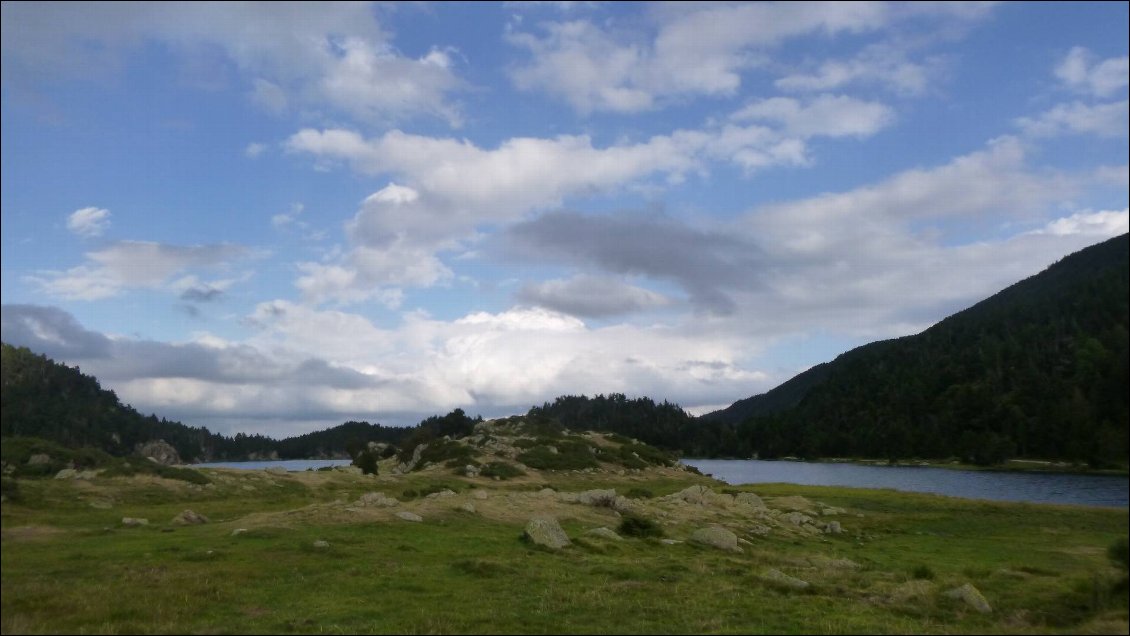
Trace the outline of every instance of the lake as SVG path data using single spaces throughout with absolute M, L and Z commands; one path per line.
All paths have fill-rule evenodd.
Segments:
M 932 493 L 974 499 L 1100 506 L 1128 507 L 1130 480 L 1126 476 L 1082 475 L 1057 473 L 970 471 L 931 467 L 895 466 L 870 466 L 842 463 L 823 463 L 790 461 L 684 459 L 683 462 L 732 485 L 771 483 L 892 489 L 906 491 Z
M 905 491 L 933 493 L 964 498 L 977 499 L 1100 506 L 1128 507 L 1130 499 L 1130 479 L 1124 476 L 1080 475 L 1057 473 L 968 471 L 930 467 L 870 466 L 842 463 L 817 463 L 790 461 L 683 459 L 683 462 L 732 485 L 767 483 L 788 483 L 805 485 L 886 488 Z M 280 467 L 293 471 L 351 464 L 347 459 L 291 460 L 205 463 L 193 466 L 249 469 Z

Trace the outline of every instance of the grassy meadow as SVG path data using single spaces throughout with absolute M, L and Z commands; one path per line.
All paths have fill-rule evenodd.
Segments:
M 1128 534 L 1127 510 L 983 502 L 884 491 L 778 485 L 735 488 L 675 469 L 607 472 L 540 471 L 507 481 L 455 476 L 445 468 L 404 476 L 366 476 L 335 470 L 280 475 L 261 471 L 202 470 L 212 483 L 204 485 L 150 475 L 68 480 L 20 479 L 7 489 L 2 511 L 2 632 L 14 633 L 1127 633 L 1126 575 L 1107 556 L 1108 547 Z M 741 552 L 728 552 L 683 541 L 705 520 L 682 508 L 660 519 L 664 537 L 609 540 L 585 534 L 599 525 L 616 529 L 621 520 L 613 509 L 558 502 L 545 487 L 565 492 L 610 487 L 644 501 L 677 492 L 695 482 L 719 492 L 755 491 L 771 506 L 800 497 L 842 510 L 840 534 L 809 536 L 772 532 L 764 536 L 745 535 Z M 557 552 L 521 540 L 526 521 L 537 512 L 556 516 L 574 544 Z M 993 609 L 983 614 L 944 592 L 968 583 L 977 587 Z M 366 492 L 381 492 L 402 502 L 392 507 L 357 506 L 357 499 Z M 208 516 L 209 524 L 176 526 L 170 520 L 186 508 Z M 811 584 L 799 591 L 765 577 L 771 569 Z M 740 528 L 743 519 L 722 515 L 711 520 Z M 145 518 L 149 525 L 125 527 L 123 517 Z M 395 514 L 409 509 L 424 521 L 404 521 Z M 456 493 L 431 498 L 422 496 L 443 486 Z

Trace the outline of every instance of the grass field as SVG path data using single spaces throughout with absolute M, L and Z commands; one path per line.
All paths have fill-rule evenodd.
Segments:
M 1128 534 L 1127 510 L 980 502 L 886 491 L 771 485 L 733 489 L 705 478 L 664 468 L 618 474 L 539 471 L 509 482 L 458 477 L 445 469 L 399 477 L 365 476 L 339 471 L 273 474 L 262 471 L 205 470 L 212 484 L 200 485 L 148 475 L 81 480 L 21 479 L 2 507 L 2 630 L 6 633 L 1127 633 L 1126 575 L 1107 556 L 1108 547 Z M 760 537 L 740 533 L 749 521 L 723 510 L 708 518 L 685 506 L 657 516 L 671 545 L 655 538 L 612 541 L 585 534 L 599 525 L 615 529 L 621 519 L 611 508 L 559 502 L 545 487 L 565 492 L 609 487 L 654 502 L 695 482 L 719 492 L 755 491 L 772 507 L 801 497 L 844 510 L 836 516 L 844 532 L 809 536 L 779 532 Z M 558 552 L 521 541 L 526 520 L 538 512 L 556 516 L 574 544 Z M 745 539 L 741 552 L 728 552 L 683 541 L 704 523 L 730 526 Z M 993 609 L 986 615 L 944 592 L 968 583 L 979 589 Z M 388 509 L 359 506 L 356 499 L 373 490 L 404 501 Z M 186 508 L 210 517 L 206 525 L 176 526 L 170 520 Z M 772 569 L 811 584 L 798 591 L 767 578 Z M 405 522 L 394 515 L 407 509 L 422 515 L 423 523 Z M 456 494 L 429 498 L 418 496 L 443 485 Z M 125 528 L 122 517 L 146 518 L 149 525 Z

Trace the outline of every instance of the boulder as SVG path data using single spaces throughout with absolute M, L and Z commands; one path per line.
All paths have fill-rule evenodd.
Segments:
M 694 531 L 690 537 L 690 541 L 696 543 L 732 552 L 742 552 L 741 548 L 738 546 L 737 537 L 734 533 L 724 528 L 717 526 L 712 526 Z
M 841 525 L 838 521 L 832 521 L 824 524 L 823 531 L 826 534 L 840 534 L 844 531 Z
M 434 493 L 431 493 L 426 496 L 427 499 L 434 499 L 452 497 L 457 495 L 457 493 L 449 489 L 445 489 Z
M 570 546 L 571 542 L 563 529 L 555 518 L 547 516 L 539 516 L 531 519 L 527 524 L 525 530 L 525 537 L 534 544 L 555 550 Z
M 232 531 L 230 536 L 238 536 L 247 532 L 248 532 L 248 529 L 244 528 L 237 528 Z
M 616 491 L 613 489 L 595 489 L 577 493 L 577 503 L 592 506 L 613 507 L 616 499 Z
M 186 509 L 172 519 L 172 523 L 178 525 L 194 525 L 205 524 L 209 522 L 209 519 L 204 515 L 200 514 L 188 509 Z
M 472 514 L 476 514 L 476 508 L 473 503 L 469 502 L 465 502 L 459 506 L 459 510 Z
M 695 485 L 668 496 L 669 499 L 697 505 L 708 505 L 714 500 L 715 495 L 711 489 L 701 485 Z
M 29 465 L 35 465 L 48 464 L 52 461 L 49 455 L 42 453 L 38 453 L 30 456 L 26 463 Z
M 469 464 L 464 467 L 463 472 L 466 477 L 473 478 L 479 477 L 481 472 L 479 468 L 473 465 Z
M 760 509 L 766 507 L 764 502 L 757 494 L 750 492 L 742 492 L 735 495 L 734 500 L 736 504 Z
M 143 518 L 123 517 L 121 522 L 123 526 L 128 527 L 139 527 L 148 525 L 148 519 Z
M 176 449 L 162 439 L 158 439 L 138 444 L 135 448 L 136 453 L 159 464 L 166 465 L 174 465 L 183 463 Z
M 330 547 L 330 545 L 327 541 L 323 540 L 317 540 L 313 542 L 313 547 L 317 549 L 326 549 Z
M 420 515 L 410 512 L 406 511 L 402 511 L 395 514 L 397 517 L 405 521 L 414 522 L 418 523 L 423 521 L 423 519 Z
M 400 474 L 405 474 L 410 472 L 416 468 L 421 459 L 423 452 L 428 448 L 428 444 L 418 444 L 413 450 L 412 457 L 406 462 L 402 462 L 394 468 L 394 472 Z
M 978 589 L 969 582 L 959 587 L 950 590 L 944 593 L 948 597 L 961 600 L 978 612 L 985 614 L 991 613 L 993 609 Z
M 776 569 L 771 568 L 766 570 L 759 575 L 759 579 L 776 586 L 793 590 L 803 590 L 809 588 L 810 584 L 806 581 L 787 575 Z

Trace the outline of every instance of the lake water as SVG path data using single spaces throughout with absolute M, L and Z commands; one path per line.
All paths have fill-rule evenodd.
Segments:
M 1130 479 L 1124 476 L 1078 475 L 1057 473 L 968 471 L 929 467 L 869 466 L 851 464 L 784 461 L 683 459 L 683 462 L 732 485 L 774 483 L 892 489 L 905 491 L 934 493 L 962 498 L 1101 506 L 1128 507 L 1130 498 Z M 281 466 L 289 471 L 303 471 L 328 466 L 350 465 L 350 460 L 344 459 L 324 460 L 291 460 L 203 463 L 194 466 L 248 469 L 255 470 Z
M 770 483 L 893 489 L 904 491 L 932 493 L 974 499 L 1101 506 L 1128 507 L 1130 480 L 1126 476 L 1080 475 L 1056 473 L 969 471 L 929 467 L 871 466 L 840 463 L 817 463 L 790 461 L 683 459 L 683 462 L 732 485 Z

